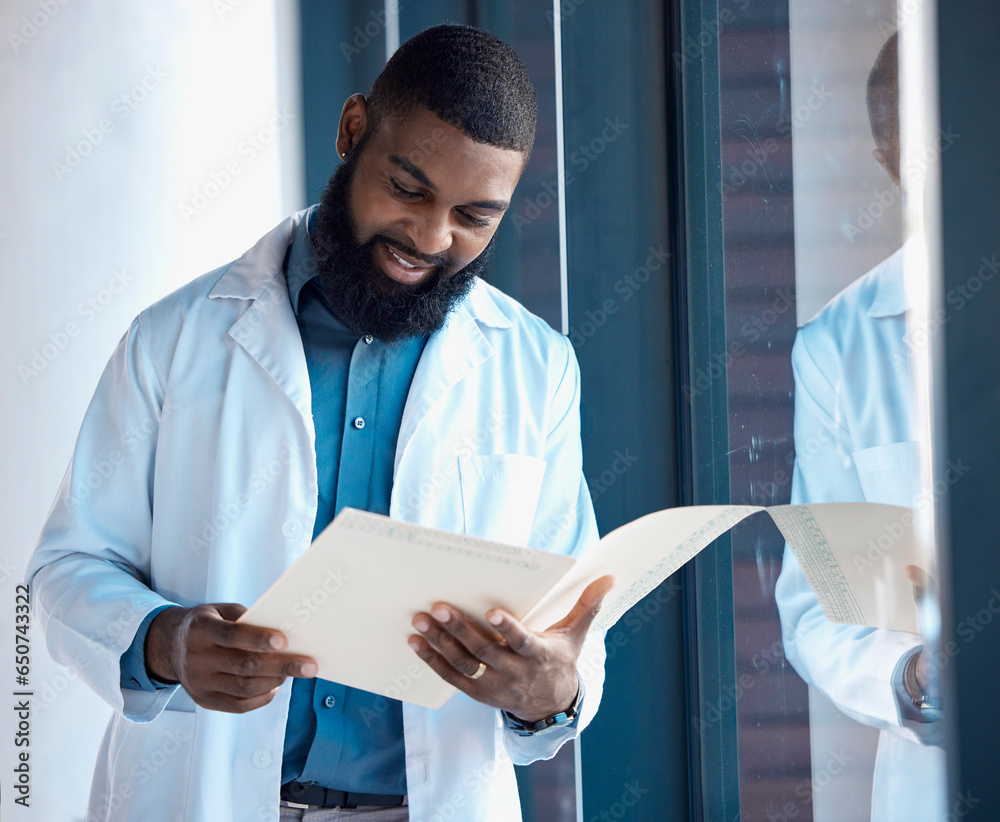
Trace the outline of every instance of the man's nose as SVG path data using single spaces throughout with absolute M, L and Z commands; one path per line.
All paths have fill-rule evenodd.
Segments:
M 429 257 L 448 251 L 453 242 L 451 221 L 446 213 L 428 210 L 428 211 L 411 220 L 407 226 L 407 233 L 414 246 L 415 250 L 421 255 Z

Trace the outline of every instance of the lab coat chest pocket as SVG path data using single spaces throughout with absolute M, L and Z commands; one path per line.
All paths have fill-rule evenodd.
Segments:
M 517 454 L 459 456 L 460 481 L 466 533 L 500 542 L 523 546 L 527 544 L 538 501 L 546 465 L 546 461 L 529 455 Z
M 853 452 L 854 461 L 866 500 L 870 502 L 911 507 L 915 505 L 920 488 L 920 461 L 919 442 L 909 441 L 877 446 Z

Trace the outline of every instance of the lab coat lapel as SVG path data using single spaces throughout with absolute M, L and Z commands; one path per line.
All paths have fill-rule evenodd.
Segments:
M 428 340 L 411 384 L 401 423 L 394 463 L 394 477 L 411 440 L 433 407 L 450 393 L 452 389 L 494 355 L 494 350 L 479 325 L 499 329 L 511 328 L 511 321 L 500 309 L 490 294 L 491 289 L 481 280 L 477 280 L 466 299 L 451 312 L 444 327 Z M 395 500 L 396 489 L 394 484 L 393 495 Z
M 236 299 L 253 301 L 229 330 L 229 336 L 248 353 L 277 384 L 304 417 L 307 428 L 312 432 L 310 383 L 301 338 L 291 305 L 282 268 L 298 226 L 307 211 L 302 211 L 288 218 L 259 240 L 257 244 L 231 265 L 209 295 L 211 299 Z
M 453 310 L 444 328 L 430 337 L 425 347 L 410 387 L 402 419 L 395 457 L 394 469 L 398 469 L 409 442 L 432 408 L 448 394 L 452 388 L 493 355 L 494 351 L 469 310 L 467 303 L 462 303 Z
M 230 329 L 229 334 L 260 366 L 278 385 L 295 406 L 307 419 L 311 419 L 311 395 L 306 362 L 300 335 L 290 303 L 284 277 L 277 276 L 272 280 Z

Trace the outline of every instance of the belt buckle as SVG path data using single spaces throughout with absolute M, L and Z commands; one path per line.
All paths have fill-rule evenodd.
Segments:
M 309 809 L 315 807 L 309 804 L 304 804 L 293 802 L 288 800 L 284 800 L 286 806 L 297 809 Z

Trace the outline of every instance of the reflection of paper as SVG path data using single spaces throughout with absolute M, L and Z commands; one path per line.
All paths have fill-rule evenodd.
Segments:
M 918 633 L 916 605 L 912 585 L 905 575 L 905 566 L 918 563 L 913 530 L 913 512 L 910 508 L 870 503 L 826 503 L 778 506 L 767 509 L 789 544 L 830 621 Z
M 503 607 L 535 630 L 543 630 L 566 616 L 588 583 L 605 574 L 613 574 L 619 583 L 607 599 L 591 630 L 608 630 L 627 610 L 713 541 L 746 517 L 766 510 L 781 530 L 830 620 L 917 633 L 916 608 L 904 568 L 915 561 L 911 509 L 867 503 L 827 503 L 763 508 L 756 506 L 694 506 L 654 512 L 613 531 L 580 560 L 426 528 L 346 508 L 303 555 L 239 621 L 281 629 L 288 635 L 292 652 L 312 655 L 320 665 L 320 677 L 428 707 L 439 707 L 455 692 L 415 655 L 406 643 L 413 614 L 445 600 L 479 619 L 492 607 Z

